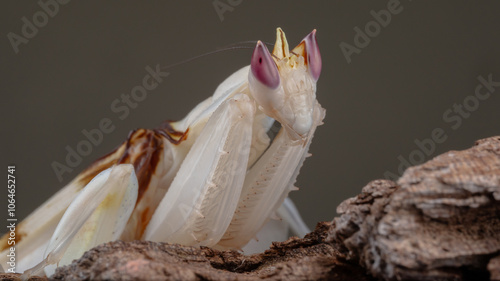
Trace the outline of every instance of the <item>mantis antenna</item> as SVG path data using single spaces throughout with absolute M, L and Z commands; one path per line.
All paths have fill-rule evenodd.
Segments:
M 162 70 L 167 69 L 187 63 L 201 58 L 207 56 L 231 50 L 251 49 L 252 50 L 255 48 L 251 46 L 242 46 L 242 44 L 254 44 L 258 41 L 240 41 L 242 42 L 238 42 L 219 48 L 216 50 L 201 54 L 169 65 L 165 66 L 161 68 Z M 265 44 L 272 47 L 274 45 L 266 42 Z

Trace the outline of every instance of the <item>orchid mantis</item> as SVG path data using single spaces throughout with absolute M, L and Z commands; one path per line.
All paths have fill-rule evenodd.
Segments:
M 287 195 L 294 187 L 294 183 L 308 152 L 316 127 L 322 124 L 325 112 L 316 99 L 316 83 L 321 73 L 321 59 L 314 31 L 305 37 L 299 45 L 290 51 L 284 32 L 278 27 L 276 41 L 272 54 L 262 42 L 258 41 L 251 59 L 251 64 L 237 71 L 220 84 L 213 95 L 198 105 L 182 121 L 166 122 L 162 127 L 152 130 L 140 129 L 131 132 L 125 142 L 114 151 L 99 159 L 18 225 L 18 234 L 22 237 L 16 244 L 18 259 L 17 271 L 22 272 L 32 267 L 26 274 L 36 273 L 43 269 L 47 275 L 53 274 L 56 266 L 67 264 L 87 250 L 98 244 L 118 239 L 127 240 L 142 239 L 196 246 L 209 246 L 220 249 L 243 249 L 251 251 L 256 243 L 250 241 L 257 236 L 278 239 L 285 237 L 289 226 L 296 234 L 303 235 L 308 231 Z M 274 122 L 280 122 L 281 128 L 272 141 L 267 134 Z M 285 219 L 277 222 L 269 220 L 277 215 Z M 2 246 L 7 243 L 5 235 L 0 242 Z

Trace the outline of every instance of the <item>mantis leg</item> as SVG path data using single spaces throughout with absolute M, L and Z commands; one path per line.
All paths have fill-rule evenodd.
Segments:
M 290 236 L 289 232 L 293 235 L 298 236 L 302 238 L 311 231 L 302 219 L 300 214 L 291 199 L 287 197 L 276 212 L 277 217 L 274 219 L 269 219 L 255 236 L 254 239 L 250 240 L 242 249 L 245 254 L 248 255 L 263 252 L 269 248 L 273 241 L 284 241 Z
M 99 244 L 117 239 L 121 234 L 134 208 L 137 197 L 138 185 L 133 166 L 128 164 L 114 166 L 100 173 L 81 191 L 71 203 L 59 222 L 49 243 L 43 261 L 31 269 L 25 271 L 24 277 L 34 274 L 45 268 L 46 275 L 51 275 L 55 269 L 54 264 L 64 265 L 79 257 L 87 250 Z
M 319 104 L 315 104 L 314 125 L 309 134 L 305 143 L 299 143 L 292 141 L 284 128 L 282 128 L 267 151 L 262 156 L 249 171 L 245 180 L 239 203 L 229 227 L 221 240 L 218 244 L 218 248 L 239 248 L 249 242 L 282 204 L 290 191 L 293 190 L 296 178 L 304 161 L 308 154 L 308 151 L 316 126 L 320 125 L 324 116 L 324 111 Z
M 123 152 L 124 147 L 120 147 L 108 155 L 98 160 L 88 169 L 84 171 L 48 200 L 34 211 L 15 228 L 19 239 L 15 243 L 17 257 L 16 272 L 22 272 L 29 268 L 33 267 L 43 259 L 43 255 L 49 241 L 59 221 L 70 204 L 84 187 L 100 172 L 114 165 Z M 8 243 L 8 232 L 0 240 L 0 263 L 4 265 L 7 261 L 7 254 L 10 247 Z M 39 188 L 44 188 L 42 184 Z
M 252 125 L 255 108 L 253 101 L 247 96 L 243 94 L 238 94 L 224 102 L 212 115 L 196 140 L 181 166 L 168 191 L 155 212 L 144 234 L 143 238 L 147 240 L 194 245 L 212 246 L 219 241 L 230 222 L 238 201 L 246 172 L 252 136 Z
M 302 218 L 295 205 L 291 199 L 287 197 L 284 201 L 282 205 L 278 208 L 277 213 L 278 216 L 289 224 L 292 233 L 300 237 L 303 237 L 311 231 L 302 219 Z

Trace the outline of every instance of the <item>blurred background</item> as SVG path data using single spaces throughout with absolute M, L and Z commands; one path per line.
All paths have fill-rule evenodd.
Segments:
M 111 109 L 111 104 L 143 81 L 147 66 L 166 66 L 237 42 L 259 40 L 274 43 L 276 26 L 284 28 L 291 48 L 316 27 L 323 61 L 323 70 L 318 85 L 317 98 L 327 111 L 324 125 L 318 128 L 311 149 L 313 157 L 307 159 L 298 179 L 300 190 L 290 194 L 311 228 L 318 222 L 332 219 L 340 202 L 359 193 L 362 187 L 373 179 L 397 177 L 408 164 L 419 164 L 449 150 L 467 149 L 478 139 L 499 135 L 500 75 L 499 2 L 491 1 L 249 1 L 65 1 L 4 1 L 0 10 L 1 92 L 1 158 L 5 175 L 8 165 L 16 164 L 16 217 L 22 219 L 90 164 L 125 140 L 129 131 L 136 128 L 156 128 L 163 121 L 181 119 L 196 105 L 210 95 L 227 76 L 249 63 L 252 49 L 227 51 L 204 57 L 167 70 L 170 74 L 122 120 Z M 78 143 L 86 138 L 81 131 L 96 129 L 103 118 L 109 118 L 115 127 L 71 172 L 64 173 L 60 181 L 51 166 L 55 161 L 65 165 L 66 145 L 76 149 Z M 0 212 L 5 222 L 8 200 L 2 199 Z M 3 188 L 1 199 L 6 197 L 8 188 Z

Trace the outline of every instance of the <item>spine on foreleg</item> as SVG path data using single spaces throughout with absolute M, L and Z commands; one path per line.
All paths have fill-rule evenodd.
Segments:
M 287 190 L 290 179 L 293 174 L 303 155 L 304 146 L 294 144 L 286 133 L 282 130 L 275 139 L 271 146 L 250 170 L 247 175 L 237 209 L 232 219 L 231 223 L 220 242 L 218 244 L 219 248 L 240 248 L 246 244 L 252 239 L 274 211 L 275 204 L 281 204 L 284 198 L 281 200 L 282 194 Z
M 241 225 L 243 221 L 251 219 L 252 212 L 257 206 L 261 200 L 267 188 L 269 188 L 269 183 L 277 171 L 277 168 L 281 163 L 289 146 L 285 144 L 280 147 L 273 156 L 271 162 L 267 163 L 256 180 L 252 181 L 250 185 L 243 190 L 244 194 L 243 193 L 232 221 L 230 225 Z M 236 230 L 230 228 L 226 233 L 228 237 Z

